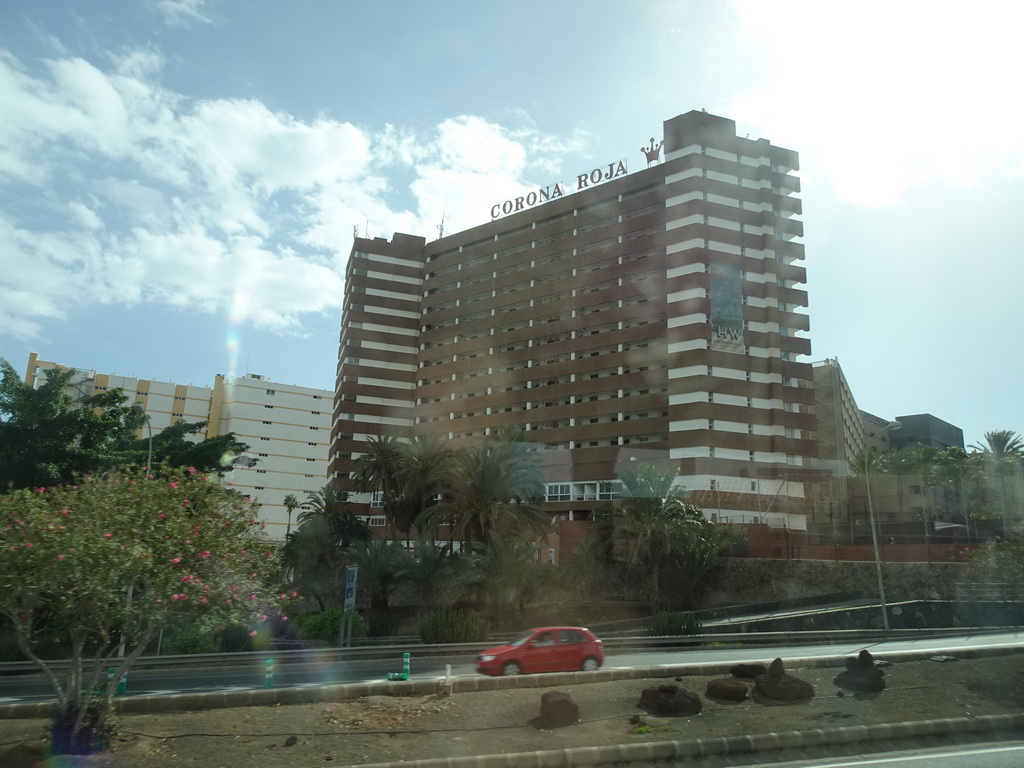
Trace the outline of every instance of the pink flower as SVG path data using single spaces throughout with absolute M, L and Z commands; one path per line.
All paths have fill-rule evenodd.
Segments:
M 283 621 L 288 621 L 288 616 L 282 616 L 281 619 Z
M 211 553 L 209 550 L 205 550 L 201 552 L 200 552 L 199 556 L 200 558 L 204 558 L 208 557 Z
M 256 597 L 256 595 L 254 594 L 250 594 L 250 595 L 248 598 L 249 601 L 254 601 Z
M 25 544 L 26 549 L 27 548 L 32 548 L 33 544 L 30 542 L 29 542 Z
M 154 479 L 154 476 L 152 474 L 148 474 L 146 479 Z
M 183 582 L 188 582 L 192 581 L 194 577 L 191 575 L 187 575 L 181 578 L 182 583 Z
M 190 467 L 186 468 L 190 475 L 195 475 L 196 471 L 195 467 L 190 466 Z
M 249 633 L 250 638 L 251 637 L 255 637 L 257 635 L 257 631 L 254 630 Z
M 137 483 L 134 481 L 129 481 L 129 486 L 133 486 Z
M 62 561 L 64 559 L 64 555 L 58 555 L 57 557 L 58 561 Z
M 175 564 L 177 564 L 181 562 L 181 558 L 179 557 L 174 557 L 176 558 L 172 558 L 171 562 Z
M 266 621 L 268 617 L 265 613 L 264 615 L 261 615 L 258 621 L 261 622 L 261 623 Z
M 176 489 L 177 487 L 177 483 L 171 482 L 167 484 L 169 488 Z
M 289 594 L 292 598 L 296 598 L 297 596 L 297 591 L 293 591 Z
M 160 514 L 159 517 L 159 519 L 165 519 L 166 517 L 166 515 L 164 514 Z
M 113 537 L 111 533 L 105 533 L 103 537 L 108 539 Z
M 205 596 L 201 596 L 199 599 L 199 600 L 201 604 L 205 604 L 207 603 L 207 599 Z
M 189 503 L 191 502 L 187 499 L 185 499 L 181 502 L 185 505 L 191 504 Z

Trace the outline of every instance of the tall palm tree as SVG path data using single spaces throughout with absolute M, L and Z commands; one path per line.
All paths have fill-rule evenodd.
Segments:
M 401 543 L 377 538 L 370 538 L 355 543 L 347 549 L 348 558 L 358 567 L 358 581 L 360 590 L 369 596 L 369 632 L 372 637 L 392 634 L 396 624 L 390 613 L 390 599 L 403 583 L 409 568 L 410 555 Z
M 976 487 L 981 475 L 980 454 L 967 452 L 958 447 L 951 447 L 940 453 L 937 469 L 936 480 L 946 491 L 946 517 L 962 517 L 968 533 L 968 539 L 971 539 L 971 525 L 972 490 Z
M 300 502 L 294 494 L 287 494 L 283 500 L 283 505 L 286 507 L 287 515 L 286 540 L 291 531 L 291 522 L 294 509 L 300 506 Z
M 300 525 L 314 519 L 324 520 L 335 545 L 344 548 L 356 542 L 366 540 L 371 536 L 367 524 L 352 512 L 348 506 L 348 496 L 346 492 L 337 490 L 329 486 L 324 486 L 320 491 L 308 493 L 304 508 L 297 518 Z
M 620 544 L 619 557 L 625 568 L 630 582 L 636 585 L 642 600 L 653 608 L 663 604 L 662 579 L 674 576 L 681 591 L 679 602 L 687 603 L 729 542 L 727 528 L 709 522 L 698 507 L 686 503 L 674 488 L 675 472 L 662 474 L 653 465 L 643 464 L 637 470 L 620 473 L 619 478 L 623 486 L 620 502 L 612 513 L 614 524 L 614 539 Z
M 395 516 L 399 529 L 405 533 L 408 545 L 411 530 L 414 526 L 422 530 L 432 508 L 437 505 L 452 482 L 455 465 L 455 452 L 437 435 L 416 435 L 407 442 L 402 444 L 400 462 L 402 480 Z
M 367 442 L 365 451 L 356 461 L 356 468 L 352 476 L 353 488 L 359 492 L 381 493 L 383 514 L 390 531 L 390 539 L 397 539 L 396 509 L 399 501 L 402 482 L 402 455 L 401 444 L 397 437 L 389 435 L 372 436 Z
M 493 531 L 506 535 L 545 537 L 549 521 L 540 504 L 544 496 L 544 486 L 531 444 L 524 440 L 522 431 L 505 429 L 489 437 L 486 442 L 457 454 L 446 499 L 431 510 L 426 521 L 428 526 L 435 531 L 440 521 L 453 525 L 453 537 L 464 543 L 483 541 L 487 532 Z
M 552 566 L 544 566 L 539 561 L 537 543 L 515 534 L 488 530 L 479 541 L 473 543 L 465 560 L 469 583 L 476 588 L 479 601 L 483 603 L 495 624 L 504 628 L 511 627 L 523 613 L 528 602 L 542 590 L 553 570 Z
M 987 472 L 995 478 L 999 498 L 1001 519 L 1004 535 L 1009 533 L 1010 518 L 1016 512 L 1017 500 L 1016 486 L 1020 484 L 1022 461 L 1024 454 L 1024 440 L 1016 433 L 1010 430 L 995 430 L 984 433 L 985 442 L 971 446 L 982 455 Z

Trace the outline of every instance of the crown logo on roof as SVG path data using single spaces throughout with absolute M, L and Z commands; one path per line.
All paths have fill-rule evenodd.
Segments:
M 655 140 L 652 136 L 649 147 L 641 147 L 640 150 L 646 157 L 648 168 L 653 163 L 660 162 L 660 152 L 664 142 L 662 141 L 655 145 Z

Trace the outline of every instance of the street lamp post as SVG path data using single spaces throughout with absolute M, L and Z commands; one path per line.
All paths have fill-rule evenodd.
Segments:
M 877 534 L 871 491 L 870 474 L 869 470 L 870 458 L 869 454 L 865 453 L 864 464 L 866 491 L 874 561 L 882 615 L 883 627 L 885 631 L 889 631 L 890 627 L 888 619 L 887 607 Z M 902 426 L 900 422 L 894 421 L 886 425 L 887 431 L 895 431 Z
M 152 473 L 153 438 L 150 417 L 141 403 L 137 402 L 130 407 L 135 411 L 142 415 L 148 430 L 148 446 L 146 470 L 147 475 Z M 118 658 L 124 658 L 126 647 L 126 639 L 123 633 L 121 639 L 118 650 Z M 127 597 L 127 603 L 130 604 L 132 600 L 134 585 L 130 584 L 128 588 Z M 162 629 L 160 639 L 162 640 Z

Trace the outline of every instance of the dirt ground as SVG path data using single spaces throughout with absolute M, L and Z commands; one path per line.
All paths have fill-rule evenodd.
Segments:
M 805 703 L 769 706 L 748 700 L 738 704 L 715 702 L 704 695 L 709 676 L 685 676 L 677 684 L 702 696 L 704 707 L 701 715 L 662 719 L 648 716 L 636 707 L 643 688 L 674 681 L 665 678 L 560 686 L 580 707 L 581 723 L 561 729 L 541 730 L 529 724 L 538 715 L 543 688 L 457 693 L 449 697 L 373 697 L 330 703 L 123 716 L 121 736 L 111 751 L 76 761 L 45 759 L 44 720 L 0 720 L 0 764 L 6 768 L 41 768 L 54 765 L 81 768 L 178 768 L 185 765 L 208 768 L 292 768 L 327 763 L 345 765 L 631 743 L 647 740 L 681 739 L 975 715 L 1019 713 L 1024 705 L 1024 654 L 970 660 L 901 662 L 885 667 L 887 689 L 877 694 L 857 694 L 839 689 L 833 679 L 842 668 L 787 668 L 788 673 L 814 685 L 817 696 Z M 641 714 L 650 730 L 638 734 L 630 718 Z

